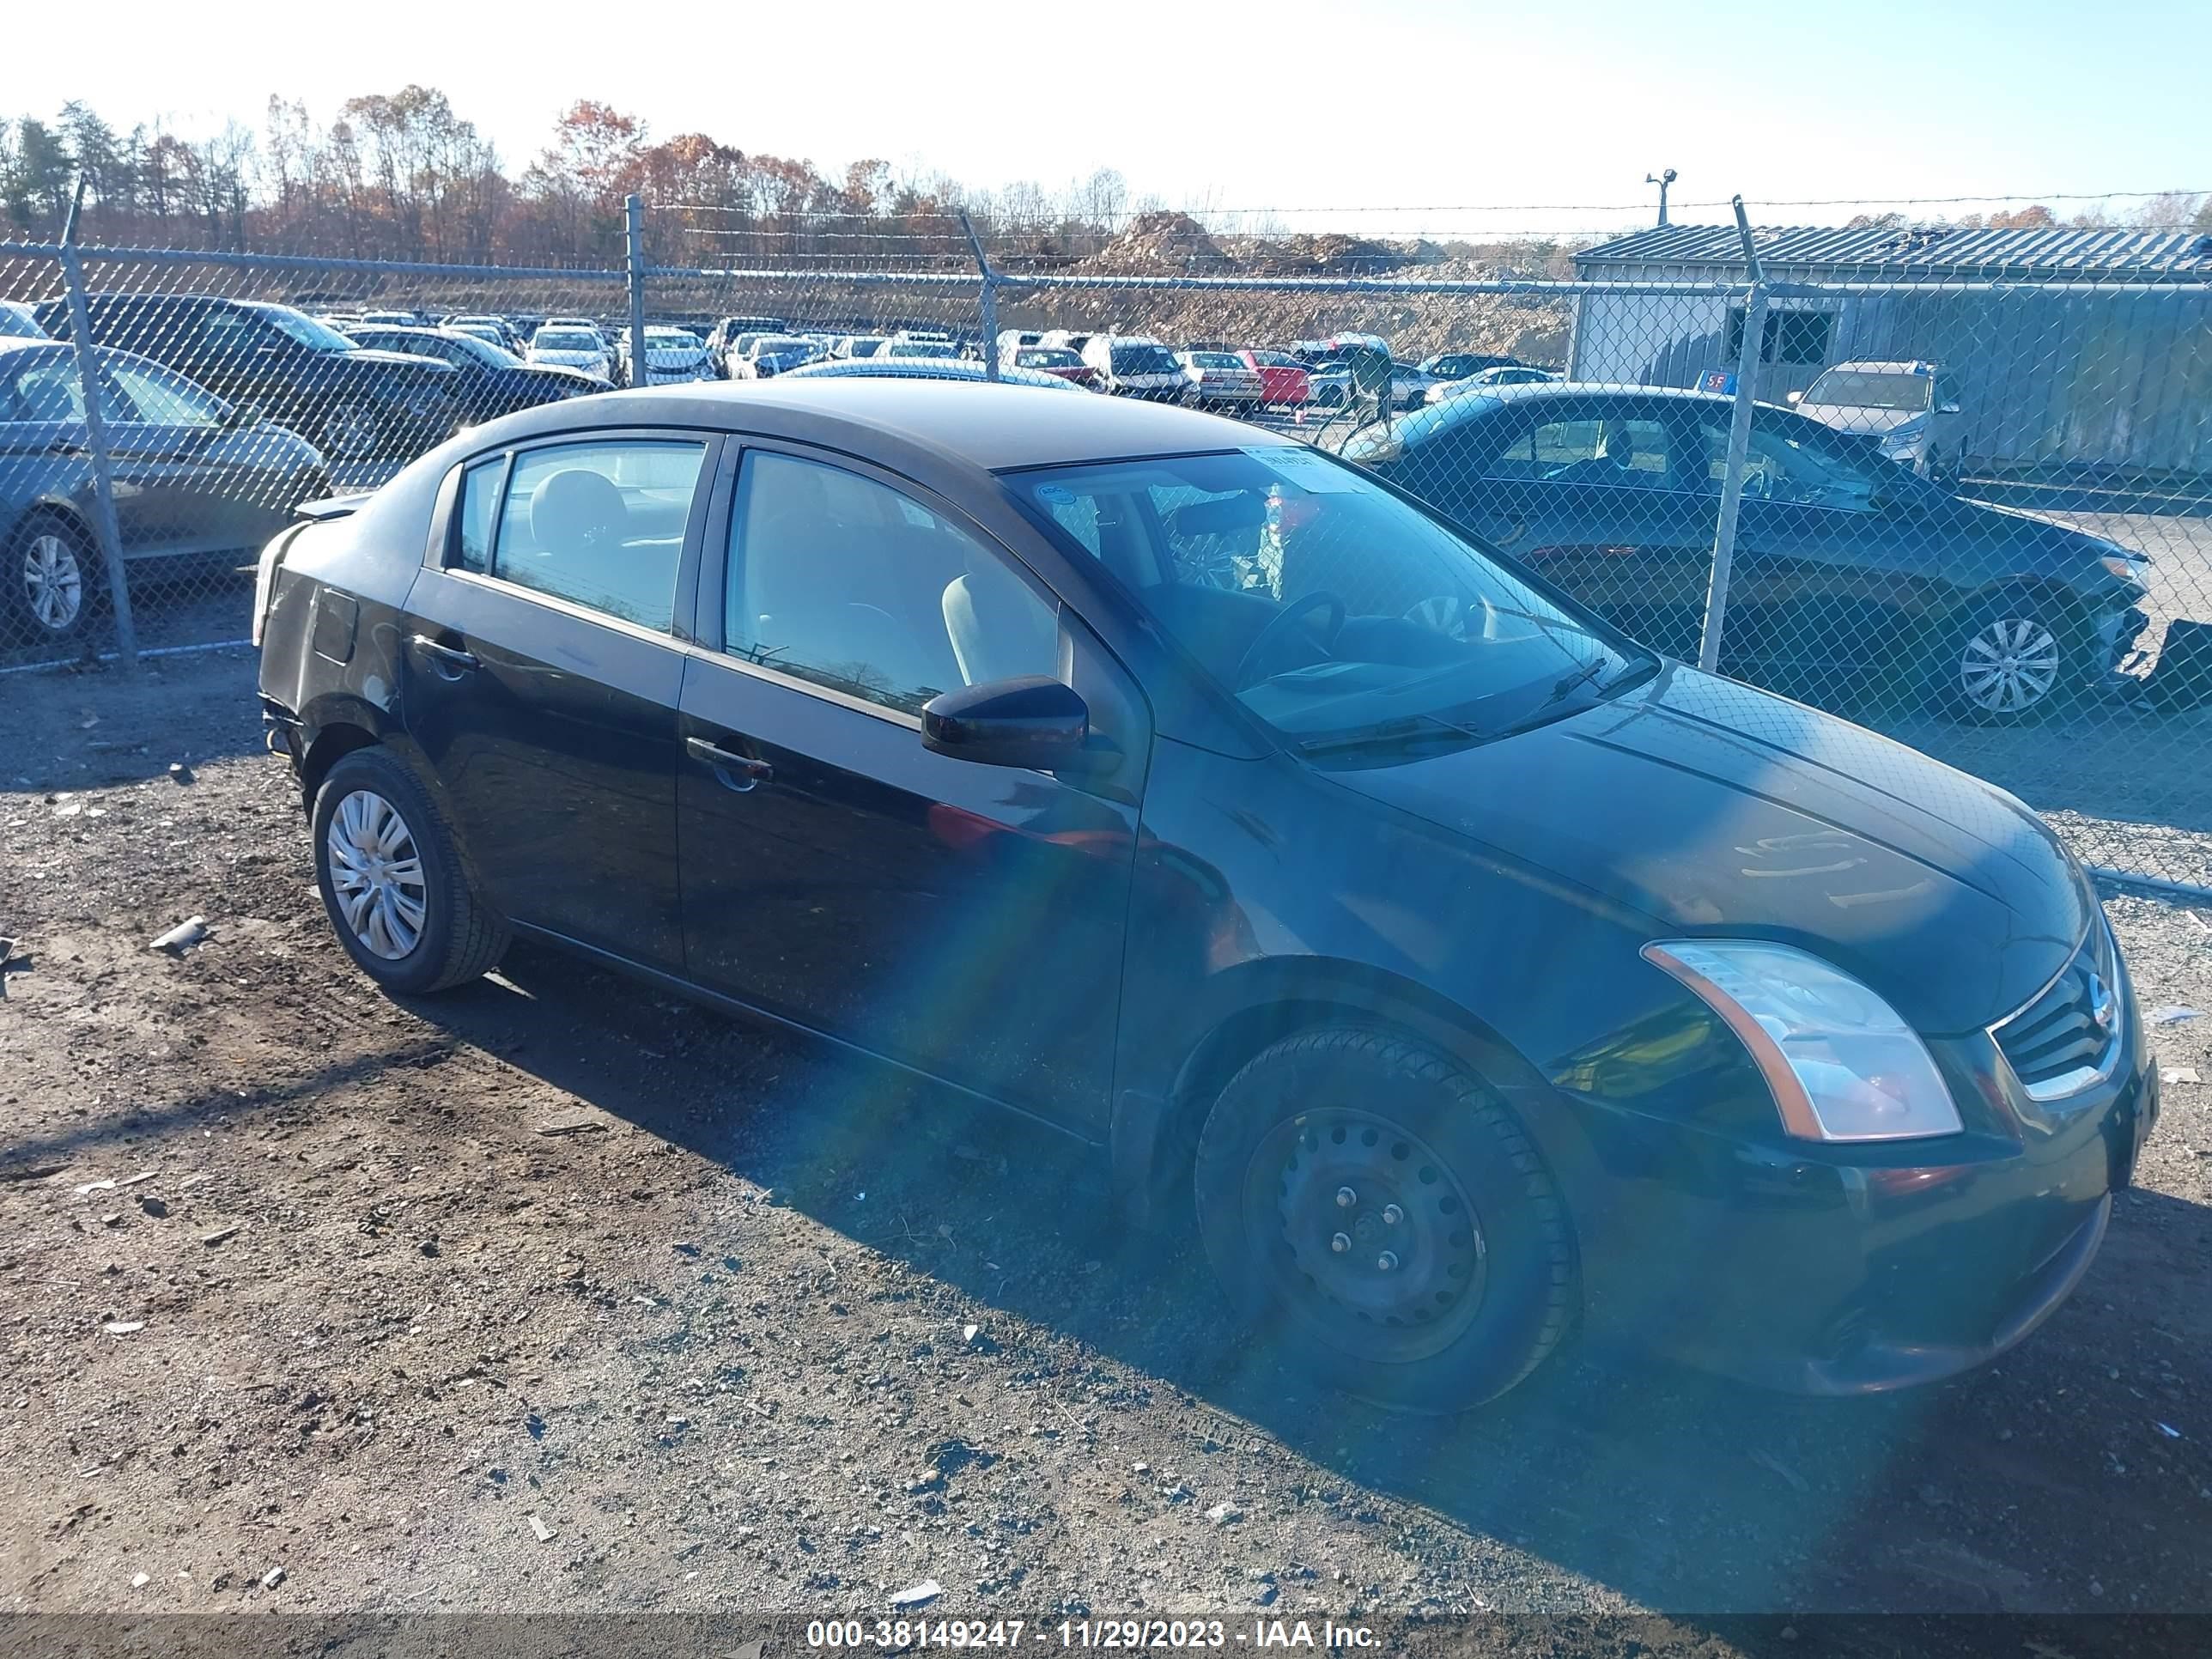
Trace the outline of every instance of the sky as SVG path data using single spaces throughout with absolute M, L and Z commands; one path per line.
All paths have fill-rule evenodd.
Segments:
M 1429 234 L 1609 229 L 1649 217 L 1648 173 L 1675 167 L 1676 222 L 1714 222 L 1741 191 L 1756 223 L 1836 222 L 1862 203 L 2212 189 L 2212 131 L 2203 121 L 2203 77 L 2212 59 L 2212 5 L 2150 0 L 1936 0 L 1748 5 L 1626 0 L 1218 3 L 1128 0 L 1098 8 L 1017 0 L 825 0 L 802 11 L 667 0 L 628 10 L 550 0 L 526 9 L 385 0 L 371 11 L 228 0 L 219 6 L 102 0 L 96 15 L 110 50 L 0 54 L 0 114 L 46 114 L 79 96 L 121 128 L 159 115 L 188 135 L 234 118 L 257 128 L 270 93 L 302 99 L 325 120 L 347 96 L 425 81 L 441 88 L 519 171 L 570 100 L 590 96 L 643 118 L 657 138 L 698 130 L 740 149 L 805 157 L 832 173 L 866 155 L 987 188 L 1027 178 L 1055 190 L 1102 166 L 1120 169 L 1134 196 L 1194 210 L 1270 210 L 1292 228 Z M 1982 198 L 1926 212 L 1986 210 Z

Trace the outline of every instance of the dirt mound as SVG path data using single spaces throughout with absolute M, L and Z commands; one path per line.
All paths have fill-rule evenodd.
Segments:
M 1194 270 L 1218 272 L 1229 268 L 1229 258 L 1205 228 L 1188 215 L 1171 210 L 1138 214 L 1117 237 L 1075 268 L 1085 274 L 1116 275 L 1175 273 Z

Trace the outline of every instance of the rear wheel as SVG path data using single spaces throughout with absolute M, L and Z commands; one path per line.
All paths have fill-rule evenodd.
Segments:
M 72 638 L 80 632 L 95 605 L 100 567 L 90 539 L 75 523 L 43 514 L 27 522 L 11 544 L 7 562 L 8 608 L 19 624 L 40 639 L 56 641 Z
M 317 793 L 313 824 L 317 882 L 335 933 L 356 964 L 383 988 L 398 994 L 419 994 L 446 989 L 480 976 L 497 963 L 507 943 L 505 925 L 482 899 L 444 814 L 410 767 L 386 751 L 369 747 L 346 755 L 333 766 Z
M 1569 1328 L 1578 1297 L 1573 1232 L 1551 1176 L 1516 1116 L 1480 1079 L 1431 1049 L 1385 1031 L 1333 1027 L 1281 1040 L 1247 1063 L 1219 1096 L 1201 1132 L 1194 1178 L 1201 1231 L 1209 1259 L 1232 1302 L 1286 1359 L 1366 1400 L 1436 1413 L 1472 1407 L 1512 1389 L 1552 1352 Z

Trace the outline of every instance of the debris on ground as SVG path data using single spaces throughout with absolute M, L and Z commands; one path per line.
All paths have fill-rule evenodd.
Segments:
M 533 1514 L 526 1517 L 527 1522 L 538 1541 L 542 1543 L 551 1541 L 556 1534 L 538 1516 Z
M 2197 1084 L 2200 1082 L 2199 1073 L 2194 1066 L 2175 1066 L 2160 1069 L 2160 1081 L 2166 1084 Z
M 200 1242 L 203 1245 L 210 1248 L 217 1246 L 236 1236 L 242 1231 L 241 1224 L 234 1224 L 201 1236 Z
M 1206 1518 L 1216 1527 L 1225 1527 L 1240 1522 L 1243 1517 L 1243 1510 L 1226 1501 L 1215 1504 L 1206 1512 Z
M 259 1581 L 263 1589 L 274 1589 L 283 1583 L 287 1576 L 286 1570 L 279 1565 L 269 1570 Z
M 2191 1006 L 2178 1005 L 2163 1005 L 2152 1009 L 2146 1018 L 2148 1024 L 2154 1026 L 2163 1026 L 2180 1024 L 2201 1018 L 2201 1011 Z
M 150 941 L 147 949 L 181 956 L 185 951 L 204 940 L 210 934 L 204 916 L 194 915 Z
M 195 781 L 195 775 L 190 767 L 182 763 L 172 763 L 167 768 L 167 775 L 173 783 L 179 785 L 188 785 Z
M 142 1197 L 139 1201 L 139 1207 L 143 1212 L 151 1218 L 166 1218 L 169 1212 L 167 1204 L 157 1196 L 148 1194 Z
M 104 1324 L 101 1328 L 104 1333 L 114 1336 L 123 1336 L 136 1333 L 146 1328 L 143 1321 L 114 1321 Z
M 893 1595 L 890 1598 L 891 1607 L 903 1609 L 923 1606 L 943 1594 L 942 1586 L 933 1579 L 926 1579 Z
M 538 1127 L 536 1133 L 547 1138 L 560 1138 L 590 1133 L 607 1133 L 610 1126 L 603 1120 L 597 1118 L 571 1118 L 552 1121 Z

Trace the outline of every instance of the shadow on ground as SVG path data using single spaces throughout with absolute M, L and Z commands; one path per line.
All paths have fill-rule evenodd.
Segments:
M 1656 1363 L 1601 1364 L 1571 1350 L 1504 1403 L 1451 1419 L 1390 1417 L 1311 1388 L 1237 1331 L 1188 1234 L 1144 1235 L 1118 1219 L 1095 1151 L 1052 1132 L 815 1045 L 678 1005 L 548 952 L 519 947 L 497 981 L 422 1006 L 424 1016 L 575 1097 L 771 1188 L 777 1200 L 1008 1313 L 1075 1338 L 1233 1419 L 1267 1431 L 1321 1469 L 1312 1500 L 1337 1503 L 1332 1480 L 1401 1497 L 1435 1512 L 1434 1536 L 1413 1541 L 1448 1557 L 1462 1546 L 1456 1529 L 1507 1540 L 1647 1606 L 1685 1611 L 1775 1608 L 2171 1611 L 2212 1605 L 2212 1508 L 2199 1449 L 2156 1426 L 2212 1395 L 2203 1316 L 2175 1312 L 2212 1248 L 2212 1211 L 2152 1193 L 2129 1195 L 2102 1260 L 2071 1306 L 2000 1364 L 1948 1386 L 1868 1401 L 1809 1401 L 1766 1395 Z M 773 1078 L 764 1094 L 733 1090 L 730 1077 Z

